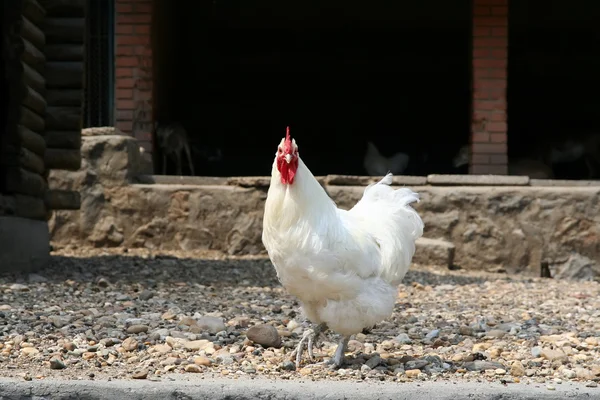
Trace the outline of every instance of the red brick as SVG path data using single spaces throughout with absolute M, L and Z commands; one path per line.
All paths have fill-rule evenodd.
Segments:
M 508 28 L 506 27 L 492 27 L 491 30 L 491 36 L 498 37 L 507 37 L 508 35 Z M 489 29 L 491 28 L 487 28 L 485 29 Z
M 507 175 L 508 171 L 507 165 L 472 165 L 470 169 L 470 173 L 472 174 L 489 175 L 487 174 L 498 175 Z
M 127 45 L 141 45 L 150 46 L 150 36 L 142 35 L 122 36 L 120 35 L 116 37 L 116 46 Z
M 115 68 L 115 74 L 116 78 L 128 78 L 133 77 L 133 68 Z
M 476 37 L 485 37 L 492 36 L 493 28 L 489 27 L 484 27 L 476 26 L 474 27 L 473 28 L 473 36 Z
M 493 59 L 476 59 L 474 60 L 473 61 L 473 67 L 476 68 L 498 68 L 505 69 L 507 66 L 507 60 Z
M 486 48 L 474 48 L 472 52 L 474 58 L 489 58 L 491 54 L 491 53 L 490 49 Z
M 501 16 L 505 17 L 508 16 L 508 7 L 506 6 L 495 6 L 493 7 L 492 8 L 492 15 L 497 16 Z
M 151 57 L 152 55 L 152 48 L 149 46 L 132 46 L 134 54 L 152 58 Z
M 133 90 L 131 89 L 123 89 L 117 88 L 115 91 L 116 100 L 117 99 L 126 99 L 133 100 Z
M 499 99 L 475 100 L 473 103 L 473 109 L 479 111 L 502 111 L 506 110 L 506 98 L 501 98 Z
M 147 101 L 152 100 L 152 91 L 150 90 L 138 90 L 136 93 L 136 97 L 135 95 L 136 100 Z
M 476 6 L 497 6 L 508 5 L 508 0 L 473 0 L 473 4 Z
M 134 28 L 136 34 L 150 35 L 151 31 L 150 23 L 146 25 L 135 25 Z
M 151 14 L 117 14 L 116 19 L 116 24 L 147 24 L 151 23 Z
M 486 143 L 490 141 L 490 134 L 486 132 L 479 132 L 477 133 L 473 133 L 471 138 L 472 142 L 481 143 Z
M 116 123 L 116 127 L 120 130 L 126 133 L 128 133 L 132 132 L 133 128 L 133 124 L 132 121 L 117 121 Z
M 507 69 L 505 68 L 490 68 L 487 73 L 488 73 L 490 78 L 496 78 L 507 79 Z
M 504 49 L 491 49 L 490 52 L 490 58 L 495 59 L 507 59 L 508 56 L 508 52 L 507 48 L 502 48 Z
M 507 123 L 505 122 L 489 122 L 487 125 L 487 130 L 490 132 L 496 132 L 500 133 L 508 131 L 507 130 Z
M 482 16 L 475 16 L 473 22 L 474 26 L 497 27 L 502 27 L 507 25 L 507 17 L 492 16 L 488 17 Z
M 151 2 L 147 2 L 143 3 L 138 3 L 134 4 L 134 9 L 136 13 L 146 13 L 150 14 L 152 11 L 152 6 Z
M 121 110 L 117 109 L 116 112 L 116 119 L 117 121 L 128 120 L 133 120 L 133 110 Z
M 492 48 L 506 48 L 508 44 L 507 38 L 489 37 L 477 37 L 473 39 L 473 48 L 485 48 L 487 49 Z
M 473 142 L 472 145 L 472 154 L 502 154 L 506 153 L 507 148 L 506 144 L 498 143 L 477 143 Z
M 117 14 L 122 13 L 132 13 L 133 11 L 133 6 L 132 4 L 124 3 L 117 3 L 116 8 L 116 10 L 115 10 Z
M 124 34 L 132 34 L 133 32 L 133 26 L 129 25 L 116 25 L 115 28 L 115 34 L 119 35 Z
M 151 90 L 152 88 L 152 80 L 148 78 L 144 79 L 138 79 L 136 86 L 138 90 Z
M 493 143 L 507 143 L 507 134 L 505 133 L 491 133 L 490 136 L 490 141 Z
M 492 14 L 492 7 L 488 6 L 477 6 L 477 5 L 473 7 L 473 15 L 476 16 L 491 16 Z
M 501 111 L 497 112 L 488 113 L 490 114 L 489 117 L 490 121 L 497 122 L 506 122 L 506 114 L 504 111 Z
M 121 56 L 117 57 L 116 58 L 115 63 L 117 67 L 135 67 L 139 64 L 138 59 L 137 57 Z
M 119 45 L 121 46 L 116 46 L 115 53 L 116 56 L 130 56 L 135 55 L 135 46 L 131 46 Z
M 474 154 L 472 155 L 471 156 L 470 163 L 473 164 L 490 164 L 490 155 Z
M 136 103 L 134 100 L 118 99 L 116 101 L 116 109 L 119 110 L 132 110 L 136 109 Z
M 507 85 L 507 81 L 506 80 L 498 79 L 476 79 L 478 80 L 474 80 L 473 84 L 474 88 L 479 89 L 505 89 Z
M 490 155 L 490 164 L 495 165 L 506 165 L 508 162 L 508 158 L 507 154 L 493 154 L 495 155 Z

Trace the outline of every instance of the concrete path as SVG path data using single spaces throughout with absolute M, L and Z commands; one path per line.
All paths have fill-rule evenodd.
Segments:
M 0 400 L 38 400 L 71 399 L 94 400 L 137 399 L 143 400 L 194 399 L 230 400 L 261 399 L 276 400 L 343 399 L 347 400 L 362 399 L 425 400 L 436 399 L 459 400 L 465 399 L 474 400 L 528 400 L 551 399 L 555 400 L 584 399 L 600 399 L 600 388 L 588 388 L 581 385 L 563 383 L 554 386 L 556 390 L 548 390 L 546 385 L 509 384 L 505 386 L 493 383 L 430 382 L 416 383 L 342 382 L 330 382 L 326 381 L 310 382 L 288 381 L 261 379 L 203 379 L 199 376 L 194 378 L 180 377 L 158 381 L 139 381 L 127 380 L 99 381 L 37 380 L 29 381 L 0 378 Z

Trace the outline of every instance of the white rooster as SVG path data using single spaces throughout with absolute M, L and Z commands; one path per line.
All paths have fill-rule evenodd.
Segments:
M 306 343 L 309 359 L 313 358 L 312 346 L 316 337 L 328 328 L 342 336 L 333 358 L 329 361 L 335 368 L 342 365 L 347 344 L 351 336 L 391 316 L 397 296 L 397 286 L 406 274 L 415 251 L 415 240 L 422 236 L 424 225 L 420 217 L 410 204 L 419 200 L 419 195 L 408 188 L 391 189 L 392 175 L 388 174 L 379 182 L 366 187 L 361 200 L 349 211 L 339 209 L 300 158 L 295 140 L 290 139 L 288 126 L 286 136 L 279 144 L 272 170 L 272 176 L 265 207 L 262 239 L 282 285 L 300 300 L 304 313 L 313 324 L 313 329 L 306 330 L 296 350 L 296 366 L 300 364 L 303 350 Z

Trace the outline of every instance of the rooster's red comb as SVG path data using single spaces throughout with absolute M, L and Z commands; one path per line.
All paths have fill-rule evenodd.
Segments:
M 291 140 L 290 135 L 290 128 L 288 125 L 286 128 L 286 141 L 290 141 Z

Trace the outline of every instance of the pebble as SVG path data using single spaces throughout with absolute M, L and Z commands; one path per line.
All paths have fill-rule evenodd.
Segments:
M 589 381 L 591 382 L 586 383 L 586 387 L 593 388 L 594 388 L 598 387 L 598 383 L 594 381 Z
M 273 347 L 280 347 L 281 343 L 281 339 L 279 334 L 276 328 L 271 325 L 267 324 L 262 324 L 251 327 L 246 333 L 246 337 L 253 342 L 261 345 L 266 348 Z
M 136 371 L 130 376 L 134 379 L 146 379 L 148 375 L 149 371 L 147 369 L 144 369 Z
M 484 380 L 549 385 L 574 380 L 593 386 L 600 375 L 600 364 L 597 357 L 600 321 L 600 285 L 595 282 L 575 282 L 514 276 L 507 278 L 467 271 L 442 271 L 416 266 L 409 271 L 392 317 L 357 335 L 348 343 L 347 364 L 337 372 L 310 362 L 305 351 L 302 367 L 296 370 L 292 352 L 307 326 L 295 299 L 282 289 L 269 262 L 261 260 L 208 260 L 200 256 L 176 258 L 145 249 L 129 249 L 127 255 L 103 248 L 64 253 L 39 273 L 52 279 L 30 278 L 22 291 L 9 276 L 0 276 L 0 376 L 33 378 L 44 375 L 38 366 L 59 370 L 62 379 L 73 379 L 93 373 L 96 379 L 127 377 L 147 371 L 145 379 L 163 379 L 171 374 L 194 371 L 236 377 L 242 374 L 271 376 L 280 379 L 348 379 L 453 381 Z M 331 357 L 338 337 L 328 332 L 315 343 L 315 363 Z

